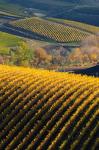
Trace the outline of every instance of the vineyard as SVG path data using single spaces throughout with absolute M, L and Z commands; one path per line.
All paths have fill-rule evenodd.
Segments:
M 12 149 L 20 150 L 24 149 L 31 150 L 52 150 L 57 149 L 64 150 L 76 150 L 81 149 L 83 150 L 88 149 L 97 150 L 99 140 L 98 135 L 98 130 L 99 124 L 98 119 L 99 113 L 98 109 L 99 103 L 99 78 L 78 75 L 66 73 L 59 73 L 43 70 L 32 69 L 19 67 L 15 67 L 3 66 L 1 64 L 0 69 L 0 149 L 14 150 Z
M 64 25 L 60 23 L 58 23 L 44 19 L 39 18 L 35 17 L 31 17 L 33 18 L 23 19 L 16 21 L 11 22 L 11 25 L 20 29 L 24 29 L 28 31 L 32 31 L 32 32 L 50 39 L 55 41 L 57 42 L 66 43 L 75 42 L 73 43 L 78 42 L 79 42 L 88 36 L 92 34 L 94 34 L 89 32 L 90 31 L 85 31 L 85 30 L 81 28 L 82 29 L 77 29 L 77 27 L 70 26 L 70 24 L 66 25 Z
M 64 23 L 62 24 L 66 25 L 77 28 L 84 30 L 87 32 L 89 32 L 95 34 L 99 33 L 99 27 L 91 25 L 84 23 L 70 20 L 60 19 L 53 18 L 49 18 L 49 21 L 51 21 L 59 23 Z

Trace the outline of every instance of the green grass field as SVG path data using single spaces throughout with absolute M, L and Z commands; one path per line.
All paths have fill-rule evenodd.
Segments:
M 19 45 L 22 40 L 21 38 L 14 35 L 8 34 L 9 33 L 0 32 L 0 54 L 8 54 L 9 53 L 9 49 L 12 47 L 15 47 Z

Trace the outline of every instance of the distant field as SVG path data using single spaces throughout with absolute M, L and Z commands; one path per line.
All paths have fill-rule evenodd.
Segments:
M 0 54 L 7 54 L 9 52 L 9 48 L 12 47 L 18 46 L 19 44 L 22 40 L 22 39 L 16 36 L 2 32 L 0 32 Z
M 57 42 L 64 43 L 75 43 L 79 42 L 83 39 L 90 35 L 90 30 L 88 30 L 88 26 L 86 24 L 84 28 L 83 27 L 82 29 L 80 24 L 78 29 L 78 23 L 74 23 L 76 24 L 74 25 L 73 26 L 73 22 L 63 25 L 65 24 L 58 23 L 44 19 L 39 18 L 35 17 L 31 17 L 33 18 L 24 19 L 16 21 L 14 21 L 10 24 L 14 26 L 14 27 L 18 27 L 21 31 L 21 29 L 26 29 L 28 31 L 32 31 L 32 32 L 45 37 L 53 40 Z M 93 25 L 91 28 L 93 27 L 93 29 L 94 29 Z M 94 30 L 93 33 L 95 33 Z M 77 26 L 75 25 L 77 24 Z M 98 31 L 98 28 L 97 29 Z
M 22 16 L 23 15 L 24 7 L 20 6 L 20 5 L 7 2 L 3 1 L 5 0 L 0 0 L 0 15 L 2 11 L 2 13 L 7 15 L 8 13 L 8 15 L 11 14 L 9 15 Z
M 52 18 L 48 18 L 48 20 L 59 23 L 63 23 L 64 25 L 68 25 L 72 27 L 78 28 L 87 32 L 89 32 L 95 34 L 99 33 L 99 27 L 91 25 L 84 23 L 75 21 L 62 19 Z
M 76 9 L 75 10 L 76 12 L 84 14 L 93 15 L 99 15 L 99 5 L 97 6 L 93 6 L 89 7 L 91 6 L 79 7 Z
M 97 1 L 92 2 L 92 0 L 87 1 L 79 0 L 49 0 L 23 0 L 25 1 L 19 0 L 0 0 L 0 10 L 5 11 L 11 13 L 15 14 L 13 15 L 26 16 L 25 12 L 24 14 L 24 9 L 29 11 L 28 12 L 29 16 L 32 16 L 34 12 L 35 13 L 44 13 L 45 16 L 49 17 L 60 18 L 72 20 L 78 21 L 90 24 L 99 26 L 99 2 Z M 30 11 L 29 9 L 30 7 Z
M 12 16 L 13 17 L 17 15 L 15 15 L 4 11 L 0 11 L 0 17 L 3 16 Z

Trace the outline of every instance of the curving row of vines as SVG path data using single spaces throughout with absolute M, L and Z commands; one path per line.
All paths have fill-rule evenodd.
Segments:
M 33 69 L 18 67 L 12 67 L 0 65 L 0 149 L 15 150 L 13 149 L 20 150 L 58 150 L 56 149 L 65 150 L 80 150 L 78 149 L 87 150 L 95 150 L 99 147 L 98 143 L 99 139 L 98 137 L 99 125 L 98 119 L 99 115 L 99 109 L 98 111 L 99 103 L 99 78 L 78 75 L 66 73 L 58 73 L 50 71 Z
M 78 29 L 75 27 L 70 26 L 69 24 L 67 25 L 63 25 L 59 23 L 57 23 L 43 19 L 38 18 L 34 17 L 31 18 L 18 20 L 19 21 L 13 21 L 11 24 L 16 27 L 28 30 L 33 32 L 34 33 L 38 33 L 36 34 L 41 35 L 47 38 L 51 39 L 55 41 L 64 43 L 73 42 L 78 42 L 82 40 L 88 36 L 91 35 L 89 32 L 79 29 Z

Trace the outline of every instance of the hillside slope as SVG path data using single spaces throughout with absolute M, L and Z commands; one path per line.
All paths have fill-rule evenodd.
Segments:
M 62 0 L 27 0 L 21 1 L 23 0 L 0 0 L 0 5 L 3 7 L 0 7 L 0 10 L 7 10 L 9 12 L 13 11 L 12 12 L 12 13 L 23 16 L 26 15 L 25 13 L 27 10 L 27 14 L 33 16 L 32 15 L 35 13 L 40 13 L 48 17 L 62 18 L 65 19 L 73 20 L 83 22 L 94 25 L 99 26 L 99 1 L 97 0 Z
M 97 34 L 95 33 L 99 31 L 99 28 L 94 26 L 89 25 L 71 21 L 65 20 L 64 21 L 60 19 L 53 19 L 53 18 L 49 20 L 50 19 L 44 19 L 37 17 L 30 17 L 32 18 L 17 20 L 19 21 L 12 21 L 11 24 L 12 26 L 9 28 L 13 27 L 11 28 L 15 27 L 15 30 L 19 30 L 27 33 L 36 35 L 36 37 L 41 37 L 41 39 L 48 39 L 49 41 L 51 40 L 56 42 L 65 43 L 71 43 L 69 42 L 75 43 L 79 42 L 92 34 Z
M 58 73 L 41 70 L 20 68 L 16 67 L 1 66 L 0 67 L 0 149 L 15 149 L 22 150 L 20 149 L 47 150 L 52 150 L 57 149 L 66 150 L 70 149 L 74 150 L 81 149 L 96 150 L 98 147 L 98 128 L 99 124 L 98 119 L 99 111 L 98 113 L 99 95 L 99 78 L 90 77 L 84 76 L 65 73 Z
M 4 32 L 0 32 L 0 55 L 8 55 L 9 53 L 10 48 L 12 48 L 20 45 L 21 42 L 24 41 L 23 39 L 17 36 L 9 34 Z
M 99 77 L 99 64 L 96 64 L 98 65 L 88 68 L 84 69 L 80 69 L 75 71 L 74 72 L 78 74 L 85 74 Z
M 49 3 L 57 3 L 55 2 L 68 3 L 66 2 L 71 3 L 82 4 L 86 5 L 85 4 L 93 5 L 97 5 L 98 4 L 98 0 L 86 0 L 88 1 L 84 0 L 49 0 L 51 1 L 45 0 L 24 0 L 24 2 L 25 6 L 26 4 L 31 5 L 27 3 L 32 3 L 33 4 L 35 2 L 46 3 L 44 4 Z M 15 1 L 11 0 L 3 0 L 11 3 L 16 3 L 23 4 L 23 2 L 20 0 L 13 0 Z

